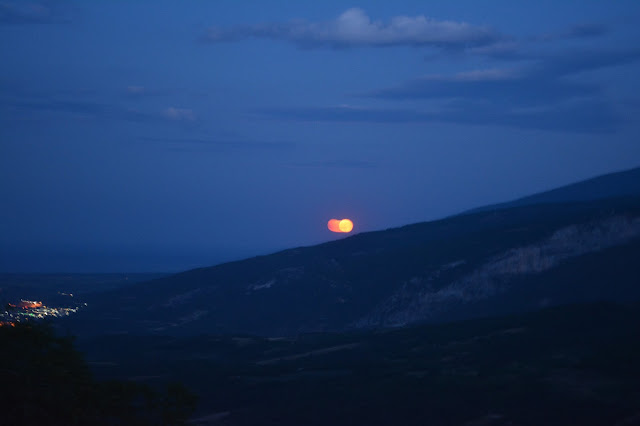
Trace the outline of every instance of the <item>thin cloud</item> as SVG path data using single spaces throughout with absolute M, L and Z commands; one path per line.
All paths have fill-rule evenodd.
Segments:
M 161 111 L 145 111 L 124 107 L 117 104 L 96 102 L 82 99 L 63 99 L 41 95 L 34 96 L 30 95 L 22 96 L 18 93 L 14 93 L 12 97 L 0 98 L 0 107 L 5 108 L 15 116 L 38 113 L 57 114 L 68 114 L 72 116 L 109 120 L 120 120 L 124 121 L 165 123 L 170 122 L 185 124 L 192 124 L 197 123 L 196 114 L 190 109 L 169 107 Z
M 539 56 L 540 60 L 532 71 L 548 77 L 561 77 L 582 72 L 594 71 L 605 68 L 615 66 L 631 64 L 640 61 L 640 48 L 632 49 L 590 49 L 570 50 L 552 54 Z
M 443 21 L 423 16 L 397 16 L 386 22 L 372 20 L 362 9 L 352 7 L 333 20 L 325 22 L 292 21 L 287 23 L 270 23 L 257 25 L 237 26 L 228 28 L 212 27 L 201 37 L 203 41 L 214 43 L 237 41 L 250 38 L 264 38 L 291 42 L 302 47 L 329 47 L 338 48 L 367 46 L 374 47 L 399 46 L 426 46 L 448 48 L 459 48 L 488 45 L 505 38 L 490 27 L 473 25 L 465 22 Z
M 289 164 L 290 167 L 301 168 L 309 168 L 350 169 L 365 169 L 376 168 L 377 166 L 375 163 L 367 161 L 355 160 L 329 160 L 327 161 L 323 161 L 301 162 L 293 163 Z
M 68 20 L 68 8 L 64 7 L 64 2 L 52 2 L 54 1 L 38 2 L 10 1 L 12 2 L 4 2 L 0 3 L 0 25 L 16 25 L 47 24 L 61 22 Z
M 493 125 L 532 130 L 530 129 L 560 132 L 585 133 L 612 133 L 621 121 L 609 104 L 596 100 L 578 100 L 560 103 L 555 105 L 532 108 L 507 108 L 503 106 L 486 103 L 463 101 L 440 110 L 422 111 L 414 109 L 374 108 L 358 108 L 341 106 L 329 107 L 276 108 L 260 111 L 267 118 L 308 122 L 351 122 L 373 124 L 401 124 L 412 123 L 416 124 L 443 123 L 474 125 Z
M 522 47 L 521 44 L 514 40 L 506 40 L 504 41 L 500 41 L 492 44 L 481 46 L 471 47 L 465 50 L 466 53 L 483 56 L 494 59 L 521 59 L 521 51 Z M 430 60 L 434 58 L 427 57 L 426 60 Z
M 543 104 L 570 98 L 593 96 L 599 93 L 599 87 L 592 84 L 572 82 L 554 78 L 548 78 L 528 70 L 518 71 L 504 70 L 504 73 L 481 70 L 467 75 L 461 74 L 450 77 L 429 76 L 412 80 L 395 87 L 374 91 L 364 95 L 368 97 L 393 100 L 442 99 L 462 99 L 487 100 L 497 103 L 520 105 Z
M 127 94 L 134 96 L 145 95 L 149 91 L 143 86 L 139 86 L 131 85 L 133 86 L 128 86 L 126 90 Z
M 445 111 L 431 117 L 437 121 L 462 124 L 479 125 L 497 125 L 509 127 L 560 132 L 602 134 L 614 132 L 622 120 L 608 103 L 601 100 L 588 98 L 565 101 L 554 104 L 528 108 L 510 108 L 499 105 L 460 104 L 456 109 Z
M 406 123 L 423 122 L 426 118 L 425 114 L 419 111 L 408 109 L 395 109 L 373 108 L 346 106 L 313 107 L 304 107 L 272 108 L 257 110 L 256 113 L 264 117 L 271 118 L 311 122 L 322 121 L 345 122 L 395 123 Z
M 296 147 L 296 143 L 284 141 L 273 141 L 265 142 L 241 140 L 198 139 L 194 138 L 175 138 L 153 137 L 143 137 L 138 139 L 143 142 L 148 142 L 160 144 L 165 144 L 176 150 L 190 151 L 214 151 L 218 153 L 232 153 L 261 152 L 279 152 L 292 150 Z
M 74 116 L 139 122 L 150 121 L 158 121 L 159 116 L 152 114 L 108 104 L 87 101 L 69 100 L 43 99 L 25 99 L 0 102 L 5 106 L 16 112 L 28 113 L 33 112 L 61 114 L 69 114 Z
M 134 110 L 123 108 L 117 106 L 95 102 L 64 100 L 59 100 L 34 99 L 30 100 L 19 100 L 7 103 L 5 104 L 17 109 L 56 113 L 63 113 L 91 117 L 115 119 L 130 121 L 154 121 L 154 115 Z
M 549 33 L 538 36 L 532 38 L 533 41 L 541 41 L 545 42 L 562 40 L 579 39 L 592 38 L 604 36 L 610 32 L 610 28 L 604 24 L 594 23 L 587 23 L 585 24 L 581 24 L 575 25 L 563 31 L 553 33 Z
M 483 99 L 514 104 L 538 104 L 573 98 L 597 96 L 601 91 L 598 85 L 571 81 L 568 77 L 574 74 L 596 70 L 612 66 L 629 64 L 640 60 L 640 50 L 610 50 L 606 51 L 586 50 L 567 51 L 550 55 L 540 56 L 534 62 L 524 66 L 500 69 L 477 70 L 448 76 L 428 76 L 408 81 L 398 86 L 369 92 L 363 96 L 369 97 L 395 100 L 450 98 Z
M 127 99 L 133 100 L 137 100 L 155 97 L 168 96 L 174 94 L 184 95 L 186 91 L 182 90 L 160 89 L 150 88 L 146 86 L 140 85 L 129 85 L 124 89 L 124 94 Z
M 162 112 L 162 116 L 168 120 L 172 121 L 181 122 L 196 122 L 196 116 L 193 110 L 185 108 L 168 107 Z
M 319 121 L 376 123 L 430 123 L 435 122 L 471 125 L 492 125 L 562 132 L 607 133 L 615 131 L 625 120 L 618 108 L 614 107 L 605 95 L 602 87 L 598 83 L 581 81 L 574 76 L 613 66 L 627 65 L 640 61 L 640 49 L 586 50 L 568 50 L 545 54 L 530 54 L 510 67 L 473 70 L 449 75 L 430 75 L 408 81 L 397 86 L 368 92 L 358 97 L 399 102 L 429 101 L 430 111 L 415 108 L 374 108 L 347 106 L 276 108 L 259 111 L 266 117 L 310 122 Z
M 546 34 L 536 35 L 519 39 L 509 38 L 488 45 L 474 46 L 465 49 L 465 52 L 474 55 L 484 56 L 492 59 L 521 61 L 522 60 L 532 60 L 539 59 L 540 54 L 532 54 L 526 49 L 537 48 L 543 44 L 552 45 L 547 42 L 559 43 L 572 40 L 581 41 L 605 36 L 611 32 L 610 26 L 599 23 L 587 23 L 572 26 L 562 31 L 545 33 Z M 427 56 L 427 60 L 432 59 Z
M 429 115 L 423 119 L 468 124 L 493 124 L 532 129 L 600 133 L 613 131 L 623 121 L 604 95 L 600 84 L 580 82 L 571 78 L 581 73 L 594 71 L 613 66 L 630 64 L 640 60 L 640 49 L 625 50 L 572 50 L 537 56 L 535 60 L 525 65 L 510 68 L 479 70 L 446 76 L 428 76 L 412 80 L 395 87 L 369 92 L 365 97 L 398 101 L 437 100 L 449 102 L 441 113 Z
M 131 85 L 126 88 L 125 92 L 127 97 L 134 98 L 139 98 L 158 95 L 159 94 L 157 91 L 153 91 L 144 86 L 135 85 Z

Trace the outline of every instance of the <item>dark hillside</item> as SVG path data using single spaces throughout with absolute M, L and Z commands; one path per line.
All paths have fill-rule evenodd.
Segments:
M 597 426 L 636 425 L 640 411 L 640 368 L 636 358 L 640 348 L 640 307 L 600 303 L 555 307 L 530 314 L 371 332 L 335 334 L 311 334 L 285 339 L 270 339 L 247 336 L 201 336 L 190 338 L 170 338 L 159 336 L 111 336 L 82 341 L 89 359 L 99 377 L 137 380 L 151 385 L 174 379 L 184 380 L 200 397 L 198 418 L 209 419 L 210 424 L 235 426 L 262 424 L 285 425 L 440 425 L 539 426 L 592 425 Z
M 491 205 L 470 210 L 468 213 L 528 205 L 547 203 L 560 203 L 584 201 L 590 201 L 609 198 L 636 196 L 640 195 L 640 167 L 633 169 L 607 174 L 554 189 L 524 197 L 513 201 Z
M 303 332 L 404 325 L 421 321 L 438 321 L 533 308 L 558 303 L 640 297 L 634 282 L 640 282 L 636 260 L 639 251 L 640 227 L 640 198 L 623 198 L 591 202 L 535 205 L 464 215 L 382 231 L 361 234 L 317 246 L 292 249 L 270 255 L 194 270 L 102 294 L 91 301 L 90 307 L 74 317 L 76 330 L 87 332 L 131 332 L 183 334 L 241 332 L 268 335 L 289 335 Z

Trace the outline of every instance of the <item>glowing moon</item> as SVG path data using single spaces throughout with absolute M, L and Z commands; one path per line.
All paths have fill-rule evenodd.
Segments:
M 348 219 L 336 220 L 338 219 L 332 219 L 328 221 L 328 229 L 333 232 L 340 233 L 348 233 L 352 231 L 354 226 L 352 221 Z
M 328 229 L 333 232 L 342 232 L 339 227 L 339 223 L 341 222 L 335 219 L 331 219 L 328 223 Z
M 341 232 L 347 233 L 352 231 L 353 227 L 353 222 L 348 219 L 344 219 L 339 222 L 338 226 Z

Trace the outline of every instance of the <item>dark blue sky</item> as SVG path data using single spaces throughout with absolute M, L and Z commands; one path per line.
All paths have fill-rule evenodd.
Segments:
M 639 1 L 408 1 L 352 3 L 341 1 L 155 1 L 127 2 L 3 1 L 0 11 L 0 271 L 172 271 L 344 237 L 326 230 L 327 219 L 350 217 L 358 233 L 442 217 L 471 207 L 506 200 L 604 173 L 640 165 L 640 11 Z

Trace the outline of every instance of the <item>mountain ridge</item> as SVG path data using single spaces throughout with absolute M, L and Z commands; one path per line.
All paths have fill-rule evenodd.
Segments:
M 520 206 L 544 203 L 553 203 L 575 201 L 591 201 L 599 199 L 625 197 L 640 194 L 640 166 L 616 172 L 608 173 L 529 195 L 505 202 L 498 203 L 467 210 L 462 214 Z
M 310 332 L 337 331 L 362 328 L 394 327 L 423 322 L 437 322 L 529 310 L 551 305 L 581 301 L 640 299 L 640 287 L 631 283 L 640 281 L 640 270 L 634 261 L 640 251 L 640 182 L 640 168 L 590 180 L 525 198 L 529 200 L 549 201 L 549 193 L 555 194 L 556 201 L 491 208 L 386 230 L 367 232 L 313 246 L 292 248 L 274 253 L 188 271 L 101 294 L 89 301 L 91 307 L 75 316 L 74 326 L 86 332 L 171 334 L 236 333 L 281 336 Z M 574 200 L 589 194 L 595 182 L 598 187 L 604 182 L 617 183 L 610 193 L 632 192 L 626 196 L 591 200 Z M 561 203 L 557 194 L 564 194 L 569 200 Z M 544 283 L 555 283 L 553 288 Z
M 626 252 L 637 253 L 640 249 L 640 196 L 591 202 L 535 205 L 469 214 L 383 231 L 364 233 L 314 246 L 294 248 L 272 254 L 189 271 L 101 295 L 91 303 L 92 307 L 76 316 L 86 327 L 105 331 L 171 334 L 214 333 L 243 333 L 278 336 L 317 331 L 339 331 L 353 328 L 398 326 L 424 321 L 441 321 L 488 315 L 498 308 L 492 300 L 509 298 L 517 284 L 528 277 L 552 273 L 565 262 L 591 255 L 606 268 L 610 268 L 609 250 L 630 243 Z M 627 254 L 623 270 L 632 270 L 632 278 L 617 277 L 626 288 L 637 291 L 626 281 L 640 277 L 640 271 L 633 268 L 633 257 Z M 514 311 L 539 307 L 544 295 L 539 295 L 534 302 L 518 302 Z M 606 293 L 606 283 L 591 282 L 592 294 Z M 553 297 L 548 303 L 572 302 L 568 289 L 556 301 Z M 521 265 L 512 270 L 503 265 Z M 394 316 L 405 320 L 393 322 Z M 542 269 L 536 262 L 549 266 Z M 562 283 L 564 289 L 572 283 Z

